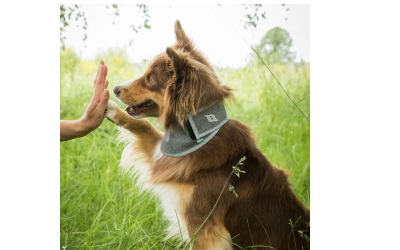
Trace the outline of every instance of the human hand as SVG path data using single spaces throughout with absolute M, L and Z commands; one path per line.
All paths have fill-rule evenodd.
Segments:
M 99 127 L 103 120 L 104 120 L 107 103 L 109 99 L 109 93 L 107 89 L 108 85 L 108 81 L 106 78 L 108 70 L 107 66 L 105 66 L 103 61 L 100 61 L 96 77 L 94 83 L 94 91 L 92 97 L 88 106 L 85 112 L 80 119 L 74 120 L 60 120 L 60 141 L 64 141 L 87 135 L 89 133 L 98 127 Z
M 108 85 L 108 81 L 106 78 L 108 71 L 107 67 L 101 59 L 98 69 L 95 81 L 94 82 L 94 90 L 93 95 L 87 108 L 84 114 L 79 120 L 82 126 L 83 131 L 85 135 L 89 133 L 95 129 L 100 126 L 105 116 L 105 112 L 108 100 L 109 100 L 109 92 L 107 89 Z

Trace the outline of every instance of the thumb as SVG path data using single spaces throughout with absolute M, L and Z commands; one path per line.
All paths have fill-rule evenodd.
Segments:
M 102 94 L 101 99 L 97 107 L 96 108 L 95 112 L 104 113 L 109 99 L 109 91 L 106 89 L 105 88 Z

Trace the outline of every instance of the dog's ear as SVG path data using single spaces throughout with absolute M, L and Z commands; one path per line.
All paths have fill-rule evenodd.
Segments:
M 177 47 L 181 48 L 186 51 L 192 51 L 194 47 L 192 42 L 187 36 L 183 29 L 179 20 L 176 20 L 175 24 L 175 28 L 176 42 Z
M 171 58 L 175 72 L 179 72 L 182 70 L 184 63 L 185 60 L 181 54 L 171 47 L 168 47 L 166 50 L 166 52 L 169 58 Z

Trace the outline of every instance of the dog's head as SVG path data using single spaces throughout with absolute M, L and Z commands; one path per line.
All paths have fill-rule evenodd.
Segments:
M 114 90 L 115 95 L 124 103 L 128 105 L 126 109 L 127 113 L 135 118 L 154 117 L 159 117 L 163 108 L 164 96 L 167 84 L 171 76 L 168 70 L 170 61 L 166 53 L 162 53 L 153 59 L 143 75 L 136 79 L 124 83 L 115 87 Z
M 194 46 L 193 42 L 188 38 L 183 30 L 178 19 L 175 24 L 176 43 L 172 46 L 167 48 L 165 52 L 158 55 L 151 61 L 144 74 L 140 77 L 134 80 L 115 87 L 114 92 L 119 99 L 124 103 L 128 105 L 126 109 L 127 113 L 136 118 L 151 117 L 159 117 L 164 124 L 165 128 L 172 126 L 184 126 L 189 114 L 196 114 L 199 110 L 216 102 L 221 102 L 226 98 L 231 96 L 231 90 L 227 87 L 221 85 L 220 81 L 211 66 L 204 57 Z

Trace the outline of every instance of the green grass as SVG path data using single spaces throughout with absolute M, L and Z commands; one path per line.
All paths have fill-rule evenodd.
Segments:
M 61 249 L 176 249 L 177 242 L 172 241 L 164 242 L 167 224 L 157 200 L 148 194 L 139 192 L 128 175 L 122 173 L 118 165 L 124 145 L 117 143 L 117 128 L 106 119 L 99 128 L 85 137 L 60 143 L 60 241 Z M 216 69 L 223 83 L 235 89 L 236 102 L 227 103 L 228 117 L 240 120 L 251 127 L 259 147 L 273 164 L 289 171 L 293 188 L 298 196 L 305 204 L 309 205 L 310 176 L 310 124 L 290 101 L 264 66 L 253 66 L 241 69 Z M 77 119 L 82 115 L 90 99 L 98 61 L 83 61 L 69 50 L 61 52 L 60 119 Z M 291 97 L 309 118 L 310 103 L 309 65 L 304 64 L 294 65 L 271 65 L 270 67 Z M 108 78 L 110 83 L 109 90 L 121 83 L 142 73 L 146 64 L 133 65 L 127 62 L 122 53 L 113 51 L 101 56 L 109 69 Z M 112 94 L 110 99 L 117 100 Z

